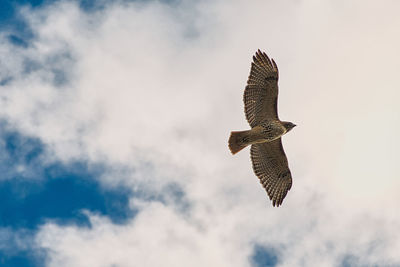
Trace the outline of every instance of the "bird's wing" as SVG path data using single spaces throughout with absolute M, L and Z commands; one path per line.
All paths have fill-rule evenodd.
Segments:
M 259 144 L 253 144 L 251 147 L 251 157 L 254 171 L 256 175 L 260 180 L 260 182 L 266 190 L 269 197 L 273 202 L 273 206 L 277 206 L 281 205 L 283 200 L 290 189 L 292 184 L 292 180 L 291 173 L 289 169 L 287 159 L 281 143 L 281 137 L 271 142 L 267 142 Z
M 278 86 L 278 78 L 279 78 L 277 66 L 273 59 L 271 61 L 265 53 L 258 50 L 253 58 L 253 60 L 250 73 L 245 90 L 243 100 L 244 98 L 245 114 L 247 119 L 251 127 L 255 127 L 262 121 L 266 119 L 278 119 L 277 108 Z

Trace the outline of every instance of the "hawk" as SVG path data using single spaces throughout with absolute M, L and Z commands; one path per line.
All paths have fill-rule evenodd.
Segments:
M 244 93 L 243 99 L 246 118 L 251 127 L 251 130 L 241 131 L 232 131 L 228 142 L 231 153 L 235 154 L 247 146 L 251 145 L 250 153 L 254 172 L 267 193 L 274 206 L 280 206 L 287 193 L 290 189 L 292 185 L 292 178 L 287 159 L 281 141 L 281 136 L 285 134 L 295 127 L 293 123 L 279 120 L 277 111 L 278 81 L 279 75 L 277 65 L 274 60 L 269 58 L 265 53 L 258 50 L 253 57 L 250 73 Z

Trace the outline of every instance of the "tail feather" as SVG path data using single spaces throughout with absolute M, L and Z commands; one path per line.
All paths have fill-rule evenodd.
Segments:
M 229 144 L 229 148 L 232 154 L 235 154 L 244 148 L 248 145 L 249 145 L 249 139 L 248 141 L 249 135 L 248 131 L 232 131 L 228 142 Z

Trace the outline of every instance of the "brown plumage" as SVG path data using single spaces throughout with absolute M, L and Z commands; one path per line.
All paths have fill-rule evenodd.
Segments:
M 273 59 L 270 60 L 266 54 L 258 50 L 253 58 L 250 74 L 247 83 L 244 94 L 244 105 L 246 118 L 251 127 L 251 130 L 243 131 L 235 131 L 231 133 L 228 143 L 231 153 L 235 154 L 247 146 L 251 145 L 250 153 L 254 172 L 260 180 L 274 206 L 280 206 L 287 193 L 290 189 L 292 184 L 292 179 L 285 153 L 282 146 L 281 136 L 291 130 L 295 125 L 290 122 L 280 121 L 277 112 L 278 82 L 279 75 L 277 66 Z

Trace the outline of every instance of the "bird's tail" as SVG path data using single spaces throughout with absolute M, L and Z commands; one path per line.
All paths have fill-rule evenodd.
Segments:
M 232 154 L 235 154 L 250 144 L 249 141 L 249 131 L 232 131 L 228 142 L 229 144 L 229 148 Z

